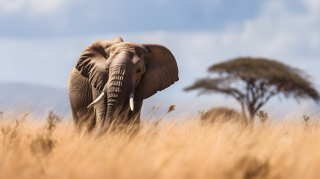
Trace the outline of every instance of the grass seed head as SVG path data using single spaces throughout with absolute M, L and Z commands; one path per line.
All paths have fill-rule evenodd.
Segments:
M 171 105 L 168 110 L 167 114 L 174 110 L 175 110 L 175 106 L 177 105 Z
M 204 109 L 201 111 L 202 110 L 198 111 L 198 112 L 201 118 L 203 118 L 204 113 Z
M 303 117 L 305 122 L 307 123 L 310 119 L 310 117 L 305 115 Z
M 257 114 L 258 118 L 259 116 L 260 122 L 264 124 L 267 120 L 269 118 L 268 113 L 264 113 L 264 111 L 259 111 Z

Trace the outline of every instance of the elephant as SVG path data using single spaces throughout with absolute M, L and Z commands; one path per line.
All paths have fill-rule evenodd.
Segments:
M 96 127 L 103 129 L 115 122 L 139 124 L 141 111 L 143 100 L 170 86 L 179 80 L 177 62 L 170 50 L 163 46 L 158 44 L 138 44 L 130 42 L 124 42 L 121 37 L 117 37 L 112 40 L 98 40 L 89 45 L 82 53 L 77 63 L 71 72 L 68 81 L 68 90 L 73 120 L 76 127 L 81 129 L 84 125 L 90 131 Z

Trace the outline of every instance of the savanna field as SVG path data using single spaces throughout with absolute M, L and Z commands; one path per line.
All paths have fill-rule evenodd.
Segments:
M 137 178 L 141 179 L 146 178 L 237 178 L 241 179 L 262 178 L 288 178 L 292 179 L 311 178 L 320 178 L 320 125 L 316 120 L 305 120 L 301 117 L 285 119 L 281 121 L 276 121 L 269 119 L 263 124 L 257 116 L 254 126 L 247 126 L 241 123 L 232 121 L 207 123 L 198 117 L 190 118 L 167 118 L 159 117 L 155 119 L 142 119 L 140 126 L 115 126 L 105 134 L 99 137 L 85 131 L 77 132 L 74 128 L 71 118 L 61 120 L 60 116 L 34 117 L 26 115 L 19 119 L 7 117 L 3 112 L 0 123 L 0 179 L 19 178 L 66 178 Z M 316 119 L 316 117 L 311 115 L 311 119 Z

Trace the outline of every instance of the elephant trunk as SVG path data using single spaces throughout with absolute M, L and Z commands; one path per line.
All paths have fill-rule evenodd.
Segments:
M 124 103 L 129 96 L 129 93 L 132 91 L 131 86 L 132 86 L 131 81 L 127 76 L 130 74 L 126 74 L 126 69 L 124 65 L 119 65 L 110 69 L 109 76 L 109 81 L 108 81 L 106 90 L 107 92 L 107 109 L 106 120 L 110 122 L 112 122 L 112 118 L 118 116 L 122 109 L 121 108 Z M 133 97 L 132 100 L 129 100 L 133 102 Z
M 122 113 L 125 109 L 126 111 L 126 106 L 130 106 L 131 111 L 134 111 L 134 90 L 135 86 L 134 82 L 131 77 L 132 77 L 132 74 L 128 73 L 126 73 L 126 66 L 124 65 L 116 65 L 109 69 L 109 79 L 105 86 L 104 87 L 103 91 L 98 98 L 97 98 L 87 107 L 89 108 L 94 106 L 102 102 L 107 96 L 106 113 L 105 119 L 103 123 L 107 123 L 111 124 L 113 120 L 113 117 L 119 117 L 120 113 Z

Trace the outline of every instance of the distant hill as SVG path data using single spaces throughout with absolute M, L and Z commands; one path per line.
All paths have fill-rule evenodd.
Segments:
M 68 94 L 67 90 L 51 87 L 40 85 L 19 83 L 5 82 L 0 82 L 0 111 L 13 111 L 13 113 L 23 114 L 25 111 L 31 112 L 34 114 L 41 114 L 47 115 L 49 111 L 54 111 L 55 114 L 67 115 L 71 113 Z M 150 110 L 154 105 L 162 105 L 162 108 L 156 114 L 165 114 L 171 104 L 177 104 L 166 100 L 160 100 L 157 98 L 150 98 L 144 101 L 142 116 L 146 116 Z
M 40 85 L 8 82 L 0 82 L 0 111 L 4 112 L 9 111 L 15 114 L 19 113 L 19 117 L 27 111 L 34 114 L 47 115 L 49 111 L 54 111 L 55 114 L 63 115 L 63 116 L 72 114 L 71 113 L 68 94 L 67 89 L 62 89 Z M 179 101 L 172 99 L 164 99 L 159 96 L 154 96 L 145 100 L 144 99 L 142 110 L 142 118 L 152 115 L 153 116 L 163 115 L 164 116 L 167 112 L 170 105 L 175 104 L 177 109 L 169 114 L 174 116 L 186 113 L 184 111 L 190 111 L 186 114 L 196 114 L 197 116 L 199 110 L 206 109 L 206 106 L 210 106 L 209 104 L 202 101 L 198 102 L 194 101 L 190 105 L 190 101 Z M 151 111 L 151 110 L 155 105 L 155 110 Z M 156 109 L 161 106 L 160 110 L 156 110 Z M 1 121 L 1 115 L 0 118 Z
M 26 111 L 38 113 L 43 113 L 51 110 L 58 114 L 67 115 L 70 111 L 69 99 L 67 90 L 51 87 L 39 85 L 31 84 L 16 83 L 4 82 L 0 82 L 0 111 L 5 111 L 12 110 L 20 112 Z

